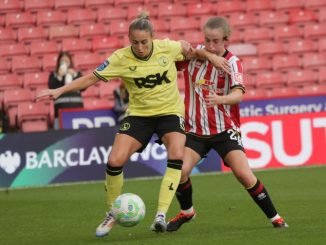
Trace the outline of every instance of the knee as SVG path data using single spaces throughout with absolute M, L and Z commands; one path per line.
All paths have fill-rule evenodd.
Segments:
M 116 155 L 110 155 L 108 161 L 108 165 L 112 167 L 120 167 L 124 165 L 124 163 L 123 158 Z

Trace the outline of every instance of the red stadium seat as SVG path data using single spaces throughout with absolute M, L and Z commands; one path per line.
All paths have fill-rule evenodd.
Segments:
M 255 45 L 251 44 L 231 44 L 228 46 L 228 50 L 229 50 L 235 55 L 240 57 L 253 56 L 257 55 L 257 49 Z
M 99 9 L 104 8 L 110 8 L 112 7 L 113 9 L 114 3 L 116 1 L 112 0 L 84 0 L 85 8 Z
M 17 28 L 24 27 L 28 27 L 33 26 L 35 22 L 35 18 L 34 17 L 31 13 L 25 12 L 21 12 L 17 13 L 8 13 L 6 16 L 6 26 L 8 27 Z
M 75 37 L 76 39 L 79 35 L 79 31 L 78 27 L 72 26 L 51 26 L 49 29 L 49 37 L 51 40 L 54 39 L 58 39 L 71 38 Z
M 320 67 L 321 69 L 325 69 L 326 65 L 326 53 L 318 53 L 312 52 L 314 53 L 305 53 L 302 59 L 303 60 L 303 64 L 304 68 L 316 68 Z
M 213 14 L 217 13 L 217 9 L 214 4 L 206 2 L 202 2 L 204 3 L 192 3 L 188 4 L 186 10 L 187 16 L 191 17 L 202 16 L 206 16 L 215 15 Z
M 109 109 L 113 108 L 114 104 L 114 101 L 112 100 L 107 99 L 103 98 L 93 99 L 95 98 L 86 98 L 83 100 L 84 104 L 84 109 L 91 110 L 98 109 L 102 109 L 106 108 Z
M 200 31 L 196 31 L 198 32 L 185 32 L 184 35 L 184 39 L 189 42 L 190 42 L 191 45 L 195 46 L 199 44 L 203 44 L 204 42 L 204 36 L 202 32 Z
M 110 8 L 102 8 L 98 9 L 97 14 L 97 21 L 100 23 L 109 23 L 113 20 L 126 20 L 128 12 L 124 9 L 121 7 L 114 7 Z
M 28 28 L 22 28 L 18 29 L 18 41 L 27 42 L 31 42 L 35 40 L 46 40 L 48 36 L 47 32 L 48 31 L 41 27 L 32 27 Z
M 98 54 L 94 53 L 86 52 L 88 53 L 78 53 L 74 55 L 74 61 L 76 69 L 81 70 L 91 69 L 97 67 L 100 63 L 101 65 L 102 60 L 100 56 Z
M 308 39 L 314 38 L 318 38 L 325 37 L 326 35 L 326 23 L 322 23 L 318 24 L 309 24 L 304 26 L 304 34 L 305 38 L 310 38 Z
M 129 23 L 127 21 L 123 20 L 112 20 L 110 23 L 110 30 L 109 30 L 111 35 L 115 35 L 122 36 L 122 37 L 128 34 L 129 28 Z
M 289 71 L 287 77 L 288 86 L 298 86 L 296 87 L 305 86 L 309 86 L 313 84 L 317 84 L 318 80 L 318 76 L 315 71 L 309 70 L 298 70 L 294 71 Z
M 258 13 L 262 11 L 267 11 L 274 10 L 274 5 L 272 1 L 268 0 L 248 0 L 246 5 L 247 7 L 247 11 L 250 12 L 258 12 Z
M 301 58 L 297 55 L 277 55 L 273 57 L 273 70 L 276 71 L 284 71 L 293 70 L 297 70 L 301 68 Z
M 26 102 L 31 102 L 34 100 L 34 96 L 32 92 L 30 90 L 22 89 L 17 89 L 13 90 L 8 90 L 4 91 L 3 98 L 4 109 L 8 117 L 9 121 L 8 123 L 10 128 L 14 128 L 17 127 L 17 107 L 19 103 Z
M 77 8 L 83 8 L 84 2 L 84 0 L 55 0 L 55 9 L 63 9 L 65 10 Z
M 258 73 L 256 76 L 256 83 L 257 87 L 262 88 L 273 88 L 282 87 L 286 86 L 286 80 L 285 82 L 283 76 L 281 73 L 277 72 L 266 72 L 262 73 Z
M 62 40 L 62 50 L 67 51 L 74 53 L 79 52 L 86 52 L 91 50 L 91 46 L 89 41 L 85 39 L 68 38 Z
M 234 28 L 243 29 L 250 28 L 254 28 L 258 27 L 259 21 L 258 23 L 258 18 L 255 14 L 251 12 L 247 12 L 247 13 L 236 14 L 232 14 L 230 17 L 230 24 L 234 26 Z
M 129 7 L 134 7 L 135 5 L 140 6 L 138 5 L 143 5 L 144 1 L 145 0 L 115 0 L 115 5 L 118 6 L 127 7 L 131 6 Z
M 1 74 L 0 77 L 0 111 L 2 111 L 3 105 L 3 96 L 4 91 L 13 90 L 22 88 L 22 82 L 19 76 L 15 74 L 9 73 L 10 74 L 6 73 L 7 74 Z
M 4 1 L 0 1 L 0 14 L 4 14 L 12 12 L 21 12 L 23 8 L 23 2 L 18 0 L 12 0 L 8 1 L 2 0 Z
M 57 11 L 49 10 L 47 11 L 39 11 L 37 14 L 37 25 L 40 26 L 51 26 L 55 25 L 57 26 L 66 24 L 66 15 L 64 12 L 60 11 Z
M 6 60 L 4 58 L 0 58 L 0 74 L 9 73 L 10 67 L 10 63 Z
M 41 71 L 42 67 L 42 65 L 40 61 L 37 57 L 25 56 L 14 56 L 12 59 L 12 71 L 16 73 L 35 72 Z
M 288 47 L 289 53 L 297 53 L 312 52 L 317 50 L 318 49 L 317 45 L 314 41 L 307 39 L 303 40 L 298 40 L 290 41 Z
M 142 6 L 137 6 L 130 8 L 127 9 L 127 18 L 128 20 L 132 20 L 138 17 L 139 14 L 143 11 L 145 11 L 149 13 L 149 16 L 151 20 L 154 20 L 157 16 L 158 12 L 158 8 L 151 5 L 140 5 Z M 154 28 L 155 30 L 155 27 Z
M 326 7 L 319 9 L 318 19 L 320 23 L 322 23 L 326 22 Z
M 303 9 L 304 7 L 305 1 L 303 0 L 295 0 L 297 1 L 289 0 L 276 0 L 275 3 L 275 8 L 278 10 L 284 10 L 299 9 Z
M 288 14 L 282 11 L 262 11 L 264 12 L 260 12 L 259 20 L 260 26 L 267 27 L 285 26 L 288 22 Z
M 8 28 L 0 28 L 0 44 L 3 44 L 16 42 L 17 36 L 17 34 L 15 30 Z
M 30 49 L 31 55 L 34 55 L 41 56 L 45 54 L 58 53 L 60 49 L 60 47 L 57 42 L 53 41 L 46 41 L 40 40 L 42 41 L 35 41 L 30 44 Z
M 18 104 L 17 111 L 17 116 L 18 128 L 23 132 L 27 132 L 46 131 L 49 129 L 50 123 L 50 116 L 49 109 L 47 105 L 43 103 L 25 102 L 26 103 L 22 103 Z
M 326 50 L 326 38 L 322 39 L 321 38 L 318 42 L 318 46 L 319 52 L 325 52 Z
M 49 73 L 47 72 L 35 72 L 31 73 L 24 73 L 23 76 L 23 84 L 24 88 L 29 88 L 27 89 L 35 90 L 39 88 L 46 88 L 48 87 L 48 83 Z
M 300 96 L 325 96 L 326 92 L 326 84 L 310 84 L 308 85 L 303 87 L 299 89 L 298 90 Z
M 110 80 L 109 82 L 105 83 L 100 83 L 99 87 L 100 95 L 99 93 L 100 98 L 103 98 L 112 100 L 114 98 L 113 93 L 114 90 L 120 85 L 120 81 L 118 80 Z
M 326 7 L 326 1 L 324 0 L 308 0 L 310 1 L 305 1 L 305 8 L 311 9 L 318 10 L 323 7 Z
M 266 99 L 267 95 L 268 89 L 254 88 L 248 88 L 250 89 L 246 89 L 246 93 L 244 95 L 244 100 L 246 101 Z
M 54 70 L 56 66 L 57 58 L 58 54 L 45 54 L 47 55 L 43 55 L 42 64 L 43 71 L 47 71 L 50 72 Z
M 170 22 L 170 31 L 173 32 L 183 32 L 200 31 L 200 22 L 194 18 L 184 17 L 171 17 Z
M 275 27 L 274 33 L 275 35 L 275 40 L 281 40 L 279 41 L 286 40 L 291 40 L 295 39 L 300 40 L 303 38 L 303 34 L 301 30 L 298 26 L 294 25 L 290 26 L 279 26 Z
M 25 4 L 24 6 L 25 10 L 33 12 L 35 11 L 44 10 L 52 9 L 54 6 L 54 0 L 46 0 L 48 1 L 40 0 L 24 0 Z
M 232 43 L 240 43 L 244 42 L 244 32 L 242 31 L 235 31 L 237 32 L 232 32 L 230 38 L 229 42 Z
M 104 37 L 94 38 L 92 42 L 92 50 L 96 52 L 111 52 L 117 49 L 122 47 L 122 44 L 120 39 L 114 36 L 107 36 L 109 37 Z
M 318 80 L 320 84 L 322 84 L 326 85 L 326 70 L 324 69 L 320 69 L 318 75 Z
M 264 71 L 271 71 L 272 69 L 272 64 L 271 59 L 270 59 L 266 57 L 244 57 L 243 59 L 243 63 L 244 71 L 250 73 L 254 73 Z
M 294 25 L 292 24 L 304 25 L 302 24 L 317 22 L 318 19 L 313 10 L 306 9 L 298 11 L 299 10 L 296 10 L 290 11 L 289 16 L 289 24 Z
M 289 87 L 285 86 L 287 87 L 278 87 L 270 89 L 267 89 L 266 97 L 269 98 L 284 98 L 297 97 L 301 94 L 299 94 L 299 89 L 295 87 Z
M 90 24 L 96 21 L 96 14 L 93 10 L 89 9 L 69 9 L 67 13 L 67 21 L 68 25 L 75 25 Z
M 28 46 L 23 43 L 13 43 L 11 44 L 4 44 L 0 45 L 0 56 L 5 57 L 10 57 L 20 55 L 28 55 L 29 53 Z
M 79 34 L 81 38 L 90 38 L 103 36 L 107 36 L 108 32 L 108 31 L 105 24 L 103 23 L 92 23 L 94 24 L 82 25 L 80 27 Z
M 169 22 L 168 22 L 164 20 L 158 19 L 155 19 L 151 20 L 151 22 L 154 28 L 155 32 L 169 32 L 170 30 L 170 26 Z
M 245 13 L 246 11 L 246 5 L 243 1 L 239 0 L 233 0 L 229 1 L 220 1 L 217 5 L 217 13 L 220 15 L 225 15 L 233 13 Z
M 245 32 L 244 37 L 245 41 L 251 43 L 255 43 L 264 42 L 272 40 L 274 36 L 273 29 L 265 27 L 260 27 L 262 28 L 249 29 L 251 28 L 246 29 Z
M 172 17 L 180 16 L 182 17 L 186 17 L 186 7 L 180 3 L 163 3 L 163 2 L 159 4 L 158 9 L 160 10 L 158 13 L 158 18 L 161 18 L 168 19 Z
M 267 56 L 273 56 L 278 54 L 282 54 L 286 53 L 286 50 L 284 44 L 280 42 L 266 42 L 264 43 L 260 43 L 258 47 L 258 52 L 260 55 Z
M 82 91 L 82 95 L 83 99 L 88 98 L 99 98 L 99 86 L 91 86 L 86 89 L 87 90 Z
M 256 88 L 256 75 L 244 73 L 244 83 L 247 91 L 247 89 L 252 89 Z

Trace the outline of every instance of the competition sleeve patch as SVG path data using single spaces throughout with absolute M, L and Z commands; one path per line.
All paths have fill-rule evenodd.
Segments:
M 107 60 L 106 59 L 103 63 L 96 68 L 96 71 L 102 71 L 109 65 L 109 61 Z

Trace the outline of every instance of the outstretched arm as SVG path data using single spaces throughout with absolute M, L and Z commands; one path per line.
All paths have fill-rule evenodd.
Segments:
M 89 74 L 81 77 L 77 79 L 70 83 L 56 89 L 50 89 L 42 90 L 36 95 L 36 99 L 38 100 L 45 97 L 49 97 L 51 99 L 55 99 L 65 93 L 80 90 L 82 90 L 92 85 L 98 81 L 99 79 L 92 73 Z
M 188 59 L 196 58 L 202 60 L 208 60 L 215 67 L 223 70 L 228 74 L 230 75 L 231 73 L 230 65 L 226 59 L 222 57 L 207 51 L 208 50 L 202 49 L 195 49 L 191 46 L 189 42 L 182 40 L 180 40 L 180 41 L 182 48 L 183 55 Z

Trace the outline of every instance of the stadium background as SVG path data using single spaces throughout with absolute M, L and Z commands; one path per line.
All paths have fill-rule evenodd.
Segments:
M 253 114 L 243 118 L 246 134 L 244 138 L 250 145 L 248 153 L 252 166 L 256 168 L 283 167 L 325 164 L 326 158 L 322 151 L 326 148 L 325 132 L 326 86 L 325 70 L 326 60 L 326 0 L 296 1 L 275 0 L 219 1 L 195 1 L 99 0 L 0 0 L 0 98 L 2 130 L 0 141 L 0 187 L 12 187 L 42 185 L 50 183 L 64 183 L 73 181 L 96 180 L 103 178 L 104 158 L 108 153 L 116 128 L 51 130 L 53 123 L 53 104 L 49 102 L 35 103 L 34 96 L 37 90 L 47 87 L 48 73 L 54 69 L 58 52 L 63 50 L 72 52 L 76 68 L 86 73 L 98 66 L 114 50 L 128 44 L 127 32 L 129 23 L 143 9 L 149 11 L 158 38 L 184 39 L 195 45 L 204 41 L 200 28 L 209 16 L 220 15 L 228 18 L 233 28 L 233 33 L 228 48 L 242 59 L 244 65 L 247 91 L 245 105 L 257 107 L 267 101 L 271 104 L 281 103 L 282 108 L 294 106 L 300 108 L 263 117 Z M 164 170 L 164 149 L 151 144 L 147 152 L 130 160 L 126 167 L 132 175 L 126 177 L 140 177 L 161 175 Z M 88 113 L 112 107 L 112 91 L 121 81 L 117 80 L 109 84 L 100 83 L 83 92 L 85 107 Z M 196 170 L 196 172 L 227 171 L 212 152 Z M 182 74 L 179 74 L 178 83 L 181 93 L 184 88 Z M 312 104 L 320 110 L 304 110 Z M 257 125 L 262 126 L 261 131 L 255 131 Z M 254 164 L 259 160 L 265 164 Z M 294 115 L 288 116 L 280 115 L 289 113 Z

